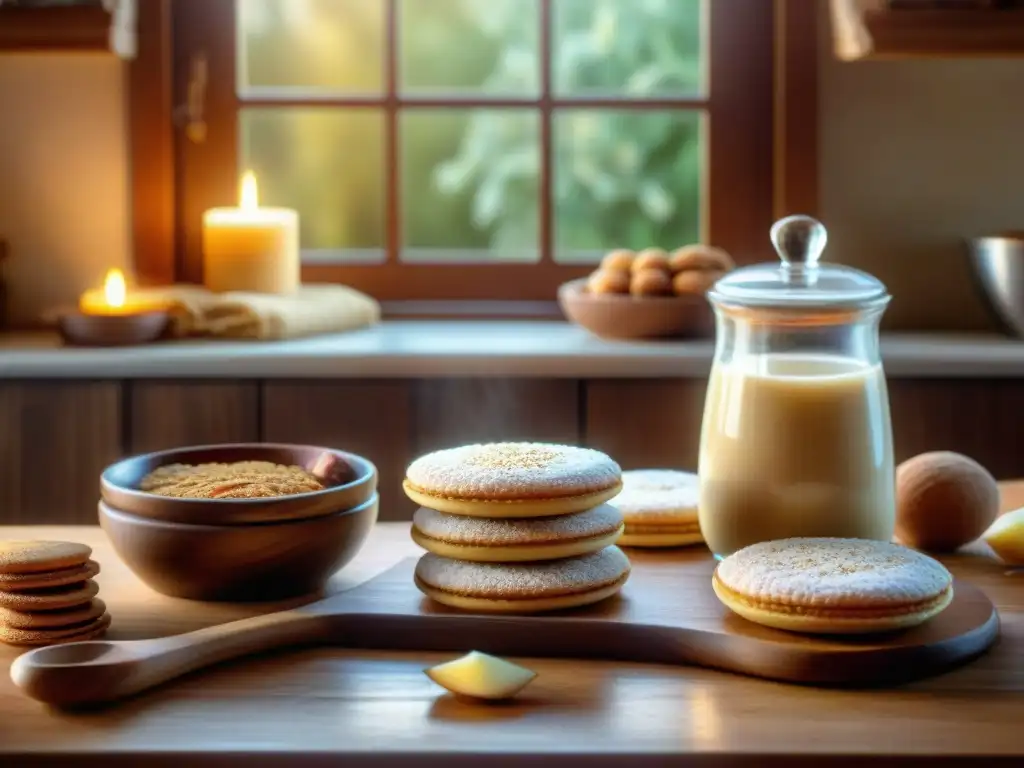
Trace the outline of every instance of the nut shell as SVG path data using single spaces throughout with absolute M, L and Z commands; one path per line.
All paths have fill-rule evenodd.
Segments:
M 672 294 L 672 284 L 668 271 L 656 268 L 650 268 L 633 273 L 629 291 L 635 296 L 664 296 Z
M 896 474 L 896 536 L 906 545 L 929 552 L 951 552 L 981 536 L 997 517 L 1000 503 L 999 488 L 993 476 L 981 465 L 969 457 L 954 452 L 938 451 L 918 455 L 900 464 Z

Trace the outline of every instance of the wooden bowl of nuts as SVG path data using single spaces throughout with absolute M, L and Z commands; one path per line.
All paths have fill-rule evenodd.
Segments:
M 637 253 L 627 250 L 617 250 L 607 254 L 596 271 L 588 277 L 563 284 L 558 291 L 559 304 L 568 319 L 602 338 L 617 339 L 680 338 L 707 338 L 712 334 L 714 326 L 713 312 L 705 296 L 715 282 L 734 267 L 733 259 L 724 250 L 695 243 L 669 253 L 659 248 L 649 248 Z

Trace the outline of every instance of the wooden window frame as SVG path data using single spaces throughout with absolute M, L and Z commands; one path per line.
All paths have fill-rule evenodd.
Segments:
M 728 249 L 742 264 L 771 258 L 767 232 L 773 219 L 791 212 L 817 213 L 817 4 L 802 0 L 714 0 L 710 2 L 709 98 L 632 102 L 628 108 L 704 108 L 709 115 L 704 233 L 706 241 Z M 204 209 L 233 202 L 237 195 L 237 108 L 247 102 L 235 93 L 235 24 L 233 0 L 175 3 L 170 0 L 138 0 L 139 52 L 131 66 L 129 84 L 135 270 L 141 283 L 202 282 L 199 222 Z M 555 263 L 552 258 L 552 212 L 549 200 L 541 198 L 541 262 L 526 264 L 413 264 L 397 262 L 400 214 L 395 164 L 389 164 L 388 221 L 385 244 L 389 261 L 378 265 L 343 264 L 303 266 L 304 280 L 345 282 L 385 301 L 472 301 L 477 314 L 481 302 L 552 302 L 559 283 L 588 273 L 593 267 Z M 209 71 L 204 102 L 205 140 L 198 144 L 185 139 L 183 118 L 191 69 L 201 51 Z M 386 157 L 397 151 L 395 72 L 388 72 Z M 547 189 L 551 147 L 549 114 L 544 115 L 541 138 L 544 166 L 540 188 Z M 548 95 L 522 104 L 550 113 L 556 102 Z M 621 101 L 574 99 L 581 106 L 627 106 Z M 458 106 L 480 106 L 477 102 L 459 99 Z M 548 55 L 547 41 L 541 40 L 542 57 Z M 393 27 L 387 38 L 395 46 Z

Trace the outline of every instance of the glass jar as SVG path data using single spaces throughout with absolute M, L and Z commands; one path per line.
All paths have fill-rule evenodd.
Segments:
M 879 322 L 890 298 L 884 285 L 872 276 L 852 268 L 818 263 L 828 237 L 824 227 L 811 217 L 795 216 L 776 221 L 770 236 L 782 262 L 740 268 L 719 279 L 708 295 L 716 316 L 716 346 L 703 417 L 698 466 L 700 481 L 699 520 L 704 538 L 718 559 L 755 542 L 805 536 L 848 537 L 890 541 L 895 527 L 895 474 L 888 395 L 879 350 Z

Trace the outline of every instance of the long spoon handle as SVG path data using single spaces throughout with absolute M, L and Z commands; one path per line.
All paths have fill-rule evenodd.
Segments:
M 11 666 L 11 679 L 28 695 L 47 704 L 63 707 L 109 702 L 135 694 L 200 668 L 238 657 L 282 647 L 317 643 L 325 637 L 329 628 L 329 618 L 312 611 L 297 609 L 248 618 L 171 637 L 138 641 L 90 641 L 45 647 L 23 654 Z

